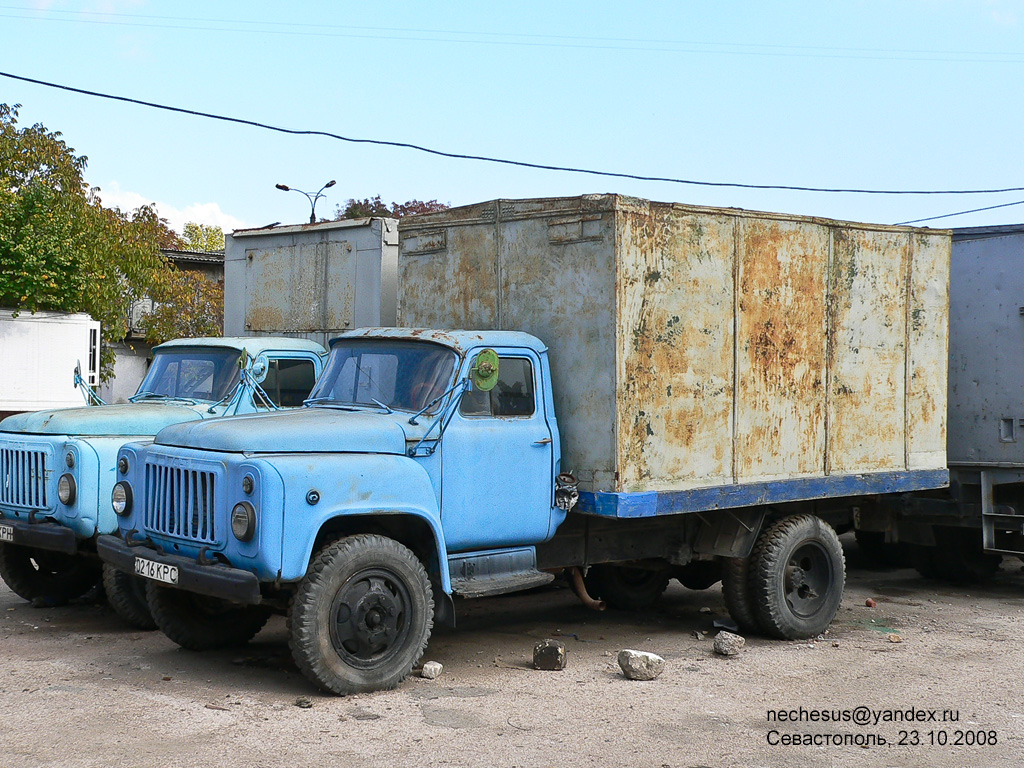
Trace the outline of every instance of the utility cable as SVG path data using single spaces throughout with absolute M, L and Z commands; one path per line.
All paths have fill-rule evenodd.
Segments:
M 894 226 L 912 225 L 913 224 L 947 218 L 973 213 L 992 210 L 1024 204 L 1024 200 L 1014 202 L 980 208 L 925 218 L 910 221 L 900 222 Z
M 804 186 L 705 181 L 624 173 L 536 163 L 485 156 L 443 151 L 405 142 L 349 137 L 326 131 L 293 129 L 242 119 L 83 89 L 0 71 L 0 77 L 94 97 L 150 107 L 156 109 L 249 126 L 291 135 L 323 136 L 345 142 L 410 149 L 441 157 L 486 162 L 519 167 L 590 175 L 595 176 L 708 187 L 836 193 L 884 195 L 958 195 L 989 194 L 1024 191 L 1024 187 L 963 190 L 890 190 L 847 188 L 829 188 Z

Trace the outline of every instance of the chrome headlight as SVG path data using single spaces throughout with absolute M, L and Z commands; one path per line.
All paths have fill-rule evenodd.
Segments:
M 76 483 L 73 475 L 66 473 L 59 476 L 57 487 L 57 492 L 58 498 L 61 504 L 68 506 L 74 503 L 76 496 Z
M 235 505 L 232 510 L 231 517 L 231 527 L 233 535 L 242 542 L 246 542 L 251 541 L 255 533 L 256 523 L 256 513 L 253 506 L 250 502 L 243 501 Z
M 130 513 L 132 504 L 132 495 L 131 486 L 125 482 L 118 482 L 113 487 L 111 500 L 114 511 L 119 516 L 125 516 Z

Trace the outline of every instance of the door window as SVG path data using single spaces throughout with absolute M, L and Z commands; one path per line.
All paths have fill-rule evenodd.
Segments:
M 315 381 L 315 369 L 312 361 L 305 359 L 271 359 L 268 365 L 267 374 L 261 386 L 275 404 L 281 407 L 299 407 L 308 398 Z
M 474 387 L 463 395 L 460 405 L 460 414 L 467 416 L 516 417 L 529 417 L 535 413 L 535 398 L 532 365 L 529 359 L 512 357 L 499 357 L 498 380 L 494 388 L 488 392 L 480 391 Z

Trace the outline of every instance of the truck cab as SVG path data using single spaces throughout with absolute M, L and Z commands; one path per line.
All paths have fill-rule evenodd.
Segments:
M 149 604 L 158 626 L 177 643 L 196 650 L 249 639 L 275 610 L 290 610 L 293 649 L 300 668 L 321 687 L 339 693 L 393 687 L 404 678 L 423 652 L 434 617 L 452 619 L 451 592 L 486 594 L 490 582 L 501 582 L 501 591 L 544 584 L 555 577 L 536 568 L 536 545 L 552 538 L 567 512 L 555 504 L 560 455 L 546 347 L 526 333 L 371 329 L 350 332 L 332 341 L 328 363 L 305 407 L 288 412 L 259 414 L 211 423 L 197 421 L 164 428 L 152 444 L 131 443 L 120 450 L 112 503 L 119 517 L 120 536 L 100 536 L 98 550 L 105 562 L 147 579 Z
M 285 338 L 205 338 L 174 340 L 156 347 L 151 365 L 136 394 L 125 404 L 47 410 L 11 416 L 0 422 L 0 575 L 11 589 L 25 599 L 57 604 L 87 592 L 100 578 L 100 565 L 95 555 L 95 536 L 118 529 L 109 499 L 116 477 L 117 452 L 126 441 L 149 439 L 168 425 L 204 421 L 216 418 L 301 405 L 323 367 L 324 350 L 317 342 Z M 112 572 L 106 583 L 108 595 L 117 612 L 136 625 L 152 625 L 137 586 Z

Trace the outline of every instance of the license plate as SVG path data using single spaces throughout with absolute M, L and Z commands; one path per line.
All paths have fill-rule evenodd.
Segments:
M 135 557 L 135 571 L 136 575 L 149 579 L 169 584 L 178 585 L 178 567 L 160 563 L 139 557 Z
M 12 526 L 0 524 L 0 542 L 14 542 L 14 529 Z

